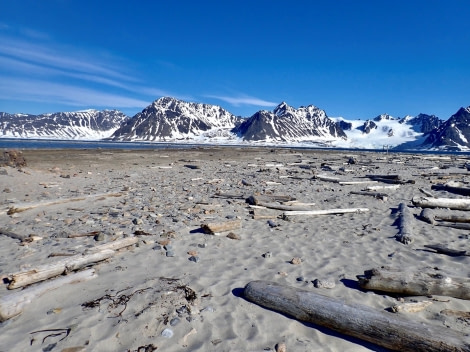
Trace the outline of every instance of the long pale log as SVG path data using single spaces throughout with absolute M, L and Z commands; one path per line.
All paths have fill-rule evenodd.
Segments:
M 370 210 L 367 208 L 346 208 L 344 209 L 329 209 L 319 210 L 297 211 L 287 211 L 283 213 L 283 216 L 300 215 L 325 215 L 334 214 L 355 213 L 360 213 L 367 212 Z
M 228 221 L 216 223 L 210 223 L 202 224 L 201 227 L 202 228 L 204 232 L 211 234 L 216 234 L 222 232 L 229 231 L 241 228 L 241 221 L 239 220 L 231 220 L 233 221 Z
M 470 199 L 464 199 L 442 198 L 433 198 L 416 196 L 412 198 L 413 205 L 418 206 L 424 208 L 446 208 L 458 210 L 470 210 Z
M 136 243 L 138 239 L 134 237 L 129 237 L 123 239 L 101 245 L 91 249 L 84 253 L 65 258 L 55 262 L 41 265 L 34 268 L 15 273 L 8 276 L 10 282 L 9 283 L 8 289 L 14 289 L 51 278 L 65 273 L 77 270 L 86 266 L 109 258 L 116 254 L 117 249 L 126 247 Z
M 436 225 L 438 221 L 442 221 L 462 223 L 470 223 L 470 217 L 452 214 L 444 213 L 437 213 L 429 208 L 426 208 L 421 211 L 420 217 L 427 222 L 431 224 Z
M 308 322 L 331 329 L 340 333 L 358 338 L 392 350 L 408 352 L 424 351 L 429 352 L 460 351 L 470 351 L 470 338 L 455 331 L 431 325 L 411 321 L 406 318 L 358 304 L 348 304 L 341 300 L 325 296 L 306 290 L 281 285 L 274 282 L 262 281 L 251 281 L 244 289 L 244 295 L 250 301 L 262 306 L 291 316 L 299 320 Z
M 283 204 L 273 203 L 269 203 L 258 201 L 257 205 L 272 209 L 290 211 L 299 211 L 310 210 L 310 208 L 306 206 L 285 205 Z
M 35 203 L 20 204 L 15 206 L 10 207 L 6 213 L 7 215 L 11 215 L 17 213 L 23 212 L 34 208 L 50 206 L 54 205 L 81 201 L 90 199 L 94 199 L 112 197 L 119 197 L 123 195 L 123 193 L 104 193 L 102 194 L 97 194 L 78 197 L 61 199 L 49 201 L 46 201 Z M 0 215 L 4 214 L 1 211 Z
M 450 193 L 462 195 L 466 196 L 470 196 L 470 188 L 464 187 L 460 187 L 452 186 L 444 184 L 436 184 L 431 186 L 431 189 L 437 191 L 445 191 Z
M 37 285 L 26 288 L 20 291 L 14 292 L 1 297 L 0 298 L 0 322 L 7 320 L 22 313 L 24 307 L 36 298 L 50 291 L 65 285 L 89 280 L 97 277 L 93 269 L 88 269 L 80 272 L 71 274 L 49 281 L 41 283 Z
M 437 270 L 429 268 L 424 268 L 413 271 L 408 271 L 390 268 L 378 268 L 365 271 L 363 275 L 358 275 L 359 285 L 364 289 L 394 293 L 415 296 L 440 295 L 470 300 L 470 279 L 464 278 L 452 278 L 444 275 Z
M 395 236 L 397 240 L 405 244 L 409 244 L 413 242 L 413 229 L 414 219 L 413 215 L 410 210 L 405 203 L 400 203 L 399 208 L 400 213 L 399 218 L 399 233 Z
M 317 179 L 323 181 L 331 182 L 335 183 L 339 183 L 340 181 L 340 179 L 335 177 L 320 175 L 316 175 L 315 174 L 314 179 Z
M 367 184 L 374 184 L 379 182 L 377 181 L 371 180 L 369 181 L 339 181 L 338 183 L 341 185 L 350 185 Z
M 376 186 L 367 186 L 366 189 L 370 191 L 375 191 L 387 189 L 385 190 L 395 190 L 399 189 L 400 185 L 378 185 Z

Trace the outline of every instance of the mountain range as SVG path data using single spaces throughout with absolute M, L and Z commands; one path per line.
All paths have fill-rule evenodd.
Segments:
M 37 115 L 0 113 L 0 138 L 25 138 L 99 140 L 192 143 L 264 145 L 359 148 L 381 149 L 384 147 L 397 149 L 470 151 L 470 107 L 460 109 L 445 122 L 434 115 L 422 114 L 397 118 L 383 114 L 367 120 L 349 120 L 339 117 L 328 117 L 325 111 L 312 105 L 295 108 L 282 101 L 273 111 L 262 110 L 247 118 L 237 116 L 218 106 L 200 103 L 188 102 L 169 97 L 162 97 L 151 104 L 132 118 L 117 110 L 90 110 Z

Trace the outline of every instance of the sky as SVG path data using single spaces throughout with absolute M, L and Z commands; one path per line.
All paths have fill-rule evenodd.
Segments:
M 30 0 L 12 1 L 2 0 L 0 4 L 0 111 L 12 113 L 42 113 L 91 109 L 118 109 L 132 117 L 161 96 L 169 96 L 188 101 L 219 105 L 234 114 L 247 117 L 262 109 L 270 110 L 283 101 L 294 107 L 314 105 L 326 111 L 328 116 L 350 119 L 368 119 L 384 113 L 397 117 L 422 113 L 434 114 L 445 121 L 459 109 L 470 105 L 470 0 L 338 0 L 334 1 L 300 0 L 293 1 L 271 0 L 182 0 L 178 1 L 80 0 Z

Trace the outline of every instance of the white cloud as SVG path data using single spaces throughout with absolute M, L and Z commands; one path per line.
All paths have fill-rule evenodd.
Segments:
M 53 103 L 66 105 L 88 107 L 90 106 L 116 108 L 142 108 L 148 105 L 148 101 L 132 98 L 117 94 L 106 93 L 96 90 L 57 83 L 53 83 L 36 80 L 15 80 L 9 81 L 2 80 L 0 83 L 0 96 L 4 99 Z
M 211 98 L 212 98 L 224 101 L 235 106 L 248 105 L 268 107 L 276 106 L 278 104 L 276 103 L 264 100 L 254 97 L 244 96 L 230 97 L 226 96 L 210 95 L 206 95 L 206 97 Z

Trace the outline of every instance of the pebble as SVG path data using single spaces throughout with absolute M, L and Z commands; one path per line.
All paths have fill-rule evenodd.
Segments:
M 157 245 L 152 248 L 154 250 L 161 250 L 164 248 L 162 246 L 157 244 Z
M 227 237 L 234 240 L 241 240 L 241 237 L 238 235 L 232 232 L 231 232 L 225 237 Z
M 291 259 L 290 263 L 296 265 L 300 265 L 302 261 L 302 259 L 298 257 L 295 257 Z
M 162 331 L 161 336 L 166 337 L 164 338 L 169 338 L 173 337 L 173 333 L 174 334 L 172 330 L 168 328 L 167 328 Z
M 164 244 L 164 249 L 168 251 L 172 251 L 173 250 L 173 246 L 169 244 L 165 245 Z
M 299 277 L 298 278 L 297 276 L 296 281 L 301 282 L 305 281 L 305 278 L 302 276 Z
M 331 289 L 335 287 L 336 284 L 335 283 L 334 279 L 330 278 L 324 280 L 316 279 L 313 282 L 314 287 L 319 288 Z
M 275 346 L 275 351 L 278 352 L 285 352 L 287 351 L 286 344 L 283 342 L 279 343 Z
M 141 225 L 143 223 L 142 219 L 138 218 L 136 218 L 132 220 L 132 223 L 136 225 Z
M 105 240 L 105 236 L 104 233 L 101 232 L 99 233 L 94 236 L 94 240 L 97 241 L 103 241 Z
M 170 324 L 171 326 L 175 326 L 180 323 L 180 319 L 178 317 L 174 317 L 176 318 L 171 319 Z
M 207 246 L 207 243 L 202 243 L 204 244 L 198 244 L 198 247 L 201 248 L 207 248 L 208 244 Z
M 195 262 L 196 263 L 200 261 L 200 258 L 197 256 L 191 256 L 190 258 L 189 256 L 189 261 Z
M 188 310 L 186 306 L 181 306 L 181 307 L 176 309 L 176 312 L 180 315 L 188 312 Z
M 203 312 L 215 312 L 216 310 L 215 308 L 211 306 L 208 306 L 204 308 L 200 311 Z
M 267 252 L 263 254 L 262 253 L 262 257 L 267 258 L 271 258 L 272 257 L 272 253 L 271 252 Z
M 175 255 L 174 251 L 170 250 L 167 250 L 166 253 L 166 257 L 174 257 Z
M 280 225 L 275 222 L 271 220 L 268 220 L 267 222 L 270 227 L 277 227 Z

